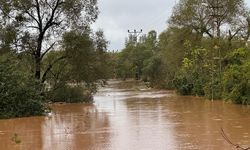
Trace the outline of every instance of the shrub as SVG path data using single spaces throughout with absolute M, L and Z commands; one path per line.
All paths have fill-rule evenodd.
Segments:
M 93 101 L 92 94 L 91 90 L 88 89 L 83 86 L 74 86 L 66 85 L 66 84 L 50 92 L 50 98 L 52 102 L 61 102 L 72 103 L 76 103 L 87 102 L 88 103 Z
M 224 74 L 223 80 L 224 90 L 224 98 L 228 100 L 232 100 L 235 103 L 241 104 L 245 104 L 249 105 L 250 103 L 250 61 L 249 61 L 244 64 L 239 66 L 240 65 L 233 65 L 228 68 Z
M 199 48 L 197 49 L 192 49 L 183 60 L 183 63 L 181 68 L 175 78 L 175 86 L 178 92 L 183 95 L 188 95 L 205 96 L 210 99 L 214 98 L 219 99 L 217 98 L 221 98 L 221 82 L 220 82 L 218 73 L 216 73 L 216 67 L 218 67 L 214 63 L 210 55 L 211 51 L 205 49 L 201 49 Z
M 209 99 L 222 99 L 222 91 L 220 77 L 214 76 L 214 78 L 213 79 L 209 78 L 211 79 L 204 85 L 204 89 L 205 97 Z
M 182 95 L 191 95 L 192 93 L 193 86 L 190 82 L 189 84 L 188 81 L 186 77 L 179 76 L 174 80 L 174 84 L 176 88 L 178 93 Z
M 232 53 L 229 54 L 227 58 L 230 63 L 224 73 L 223 78 L 223 95 L 225 99 L 233 101 L 234 103 L 241 104 L 245 104 L 249 105 L 250 103 L 250 54 L 248 50 L 242 48 L 234 50 Z
M 15 58 L 13 58 L 9 56 L 1 56 L 0 59 L 0 119 L 7 118 L 22 117 L 26 117 L 36 115 L 43 115 L 46 109 L 44 102 L 44 98 L 41 93 L 42 93 L 43 87 L 40 83 L 31 77 L 26 74 L 26 73 L 21 71 L 20 66 L 19 69 L 13 60 L 10 60 Z

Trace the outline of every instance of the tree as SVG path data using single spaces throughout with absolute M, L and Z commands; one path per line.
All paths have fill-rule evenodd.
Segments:
M 161 62 L 158 57 L 154 57 L 152 56 L 157 55 L 159 49 L 158 46 L 158 42 L 157 35 L 156 31 L 152 30 L 146 35 L 142 35 L 139 39 L 141 40 L 134 42 L 136 41 L 131 40 L 127 41 L 126 46 L 119 54 L 118 57 L 118 63 L 117 68 L 118 72 L 118 76 L 124 78 L 124 79 L 129 78 L 136 78 L 137 80 L 141 79 L 146 80 L 155 81 L 158 71 L 154 70 L 155 69 L 159 70 L 158 66 Z
M 97 75 L 99 79 L 106 79 L 112 76 L 113 70 L 112 72 L 113 68 L 114 67 L 110 66 L 111 60 L 112 59 L 107 51 L 108 46 L 109 42 L 109 41 L 106 40 L 103 30 L 100 30 L 96 31 L 94 36 L 93 39 L 95 45 L 96 57 L 95 67 L 97 71 L 96 74 Z
M 5 42 L 1 42 L 9 45 L 13 49 L 19 52 L 24 51 L 28 53 L 33 57 L 34 63 L 34 68 L 33 70 L 36 78 L 44 81 L 46 74 L 46 70 L 42 76 L 41 74 L 42 62 L 44 57 L 47 53 L 58 45 L 61 38 L 64 33 L 72 29 L 80 29 L 84 30 L 96 19 L 98 14 L 97 1 L 95 0 L 29 0 L 31 1 L 23 0 L 0 0 L 0 13 L 2 21 L 1 24 L 2 29 L 8 30 L 6 29 L 12 28 L 13 31 L 11 31 L 15 37 L 10 39 L 12 41 Z M 60 60 L 63 58 L 57 58 Z M 48 68 L 52 68 L 49 65 Z
M 98 30 L 95 34 L 94 40 L 95 42 L 97 52 L 102 53 L 106 52 L 107 51 L 107 47 L 109 43 L 106 39 L 104 35 L 104 34 L 103 30 Z
M 95 64 L 97 57 L 94 46 L 95 46 L 93 40 L 90 36 L 88 32 L 87 33 L 83 31 L 83 32 L 77 30 L 75 31 L 71 31 L 67 33 L 64 34 L 63 39 L 63 43 L 64 55 L 62 56 L 66 56 L 66 61 L 69 66 L 70 80 L 73 80 L 79 83 L 83 82 L 87 83 L 91 83 L 97 80 L 98 78 L 96 72 Z
M 135 57 L 131 55 L 134 48 L 134 45 L 130 43 L 127 43 L 125 48 L 119 53 L 117 55 L 117 64 L 116 68 L 117 72 L 115 73 L 117 73 L 117 77 L 122 78 L 124 80 L 128 78 L 134 78 L 135 71 L 134 69 L 134 65 L 131 59 L 133 58 L 131 57 Z
M 143 80 L 145 81 L 149 81 L 152 87 L 158 87 L 163 88 L 161 87 L 166 87 L 165 84 L 165 72 L 164 63 L 162 61 L 161 56 L 160 58 L 159 54 L 155 54 L 155 55 L 148 59 L 144 60 L 142 72 L 143 72 Z
M 237 23 L 234 23 L 236 24 L 238 23 L 239 24 L 238 27 L 239 25 L 238 29 L 240 34 L 240 38 L 243 38 L 245 42 L 246 45 L 249 40 L 250 36 L 250 10 L 249 10 L 244 13 L 243 14 L 244 17 L 240 18 Z
M 173 83 L 175 76 L 179 70 L 182 64 L 183 59 L 187 50 L 187 48 L 191 47 L 193 48 L 198 46 L 202 43 L 201 42 L 197 40 L 197 34 L 192 32 L 193 31 L 189 28 L 184 28 L 180 29 L 175 27 L 171 27 L 166 30 L 160 34 L 159 39 L 159 48 L 160 50 L 158 55 L 160 56 L 163 64 L 164 71 L 165 77 L 165 81 L 168 86 L 168 88 L 173 88 Z
M 175 7 L 172 15 L 169 21 L 169 23 L 173 26 L 182 27 L 186 27 L 190 28 L 196 32 L 202 37 L 203 37 L 205 33 L 207 35 L 212 38 L 214 37 L 213 30 L 216 31 L 216 35 L 219 39 L 221 36 L 221 30 L 222 26 L 225 26 L 231 23 L 239 18 L 245 10 L 244 4 L 244 0 L 226 0 L 228 1 L 222 0 L 181 0 Z
M 171 17 L 169 21 L 169 24 L 172 26 L 176 26 L 180 28 L 184 27 L 189 28 L 193 30 L 199 34 L 201 39 L 204 33 L 205 33 L 211 37 L 212 37 L 212 35 L 210 31 L 211 29 L 210 18 L 209 16 L 211 12 L 202 5 L 202 1 L 198 0 L 180 0 L 180 2 L 175 6 Z
M 148 50 L 149 49 L 153 51 L 155 51 L 157 49 L 158 43 L 157 36 L 157 32 L 154 30 L 152 30 L 152 32 L 151 30 L 145 38 L 144 42 L 141 43 L 144 43 Z
M 110 71 L 108 64 L 109 58 L 107 53 L 105 49 L 100 50 L 100 48 L 106 47 L 108 45 L 104 45 L 106 40 L 103 34 L 101 36 L 95 37 L 97 35 L 91 36 L 90 31 L 89 32 L 78 30 L 73 30 L 68 32 L 63 35 L 62 45 L 61 50 L 56 51 L 52 51 L 48 53 L 44 60 L 46 62 L 46 66 L 55 66 L 47 71 L 47 76 L 46 80 L 51 89 L 48 91 L 52 101 L 77 102 L 87 102 L 92 99 L 92 95 L 96 90 L 96 82 L 102 79 L 106 79 L 108 75 L 107 71 Z M 57 60 L 60 58 L 65 58 L 60 61 L 55 64 L 55 60 Z M 102 45 L 102 47 L 96 43 L 97 39 Z

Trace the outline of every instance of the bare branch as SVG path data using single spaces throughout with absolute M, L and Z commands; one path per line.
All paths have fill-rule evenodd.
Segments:
M 38 30 L 40 29 L 36 26 L 27 26 L 27 28 L 29 28 L 38 29 Z
M 229 35 L 228 40 L 232 40 L 242 29 L 242 27 L 239 27 L 235 32 L 233 35 L 230 29 L 229 31 Z
M 43 31 L 45 33 L 49 27 L 53 26 L 54 25 L 56 24 L 53 22 L 55 15 L 56 11 L 61 4 L 62 4 L 64 3 L 59 1 L 61 0 L 57 0 L 55 7 L 52 9 L 51 17 L 50 18 L 46 24 Z
M 210 30 L 206 30 L 205 32 L 210 38 L 214 38 L 214 36 L 208 31 Z
M 37 21 L 37 17 L 36 19 L 35 16 L 31 14 L 28 10 L 25 10 L 25 13 L 28 14 L 31 18 L 35 20 L 35 21 L 38 25 L 39 27 L 40 25 L 40 24 L 38 20 Z
M 40 9 L 39 1 L 37 0 L 36 1 L 36 7 L 38 19 L 40 24 L 39 25 L 40 30 L 42 31 L 42 27 L 43 29 L 42 24 L 43 26 L 41 16 Z
M 55 64 L 64 59 L 68 57 L 66 56 L 62 56 L 57 59 L 52 63 L 51 63 L 45 71 L 42 78 L 42 82 L 43 84 L 46 80 L 46 77 L 47 75 L 53 67 Z
M 221 127 L 221 134 L 224 139 L 231 145 L 235 147 L 236 149 L 245 150 L 250 150 L 250 147 L 246 148 L 241 147 L 239 144 L 234 144 L 228 137 L 225 133 L 223 129 Z
M 49 48 L 47 48 L 45 52 L 41 55 L 41 59 L 43 59 L 44 56 L 53 48 L 56 43 L 55 41 L 53 44 L 51 44 Z
M 4 15 L 8 17 L 9 18 L 11 18 L 11 16 L 6 12 L 4 10 L 1 6 L 0 9 Z

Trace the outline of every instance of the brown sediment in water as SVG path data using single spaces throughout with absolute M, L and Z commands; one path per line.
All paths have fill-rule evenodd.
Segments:
M 223 128 L 232 141 L 245 146 L 250 145 L 250 109 L 244 106 L 229 104 L 222 101 L 215 101 L 213 102 L 194 97 L 176 95 L 173 91 L 163 91 L 148 89 L 138 82 L 128 81 L 124 82 L 116 81 L 110 81 L 108 86 L 101 89 L 95 96 L 95 104 L 57 104 L 52 106 L 52 115 L 47 117 L 35 117 L 4 120 L 0 120 L 0 150 L 92 150 L 150 150 L 154 149 L 158 150 L 189 149 L 211 149 L 215 150 L 234 149 L 222 138 L 219 128 Z M 16 143 L 14 139 L 18 139 L 21 143 Z

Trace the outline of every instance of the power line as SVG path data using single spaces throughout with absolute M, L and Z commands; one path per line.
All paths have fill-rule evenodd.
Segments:
M 137 43 L 138 36 L 143 32 L 142 28 L 140 31 L 137 31 L 136 29 L 132 31 L 128 30 L 129 36 L 129 40 L 133 42 Z

